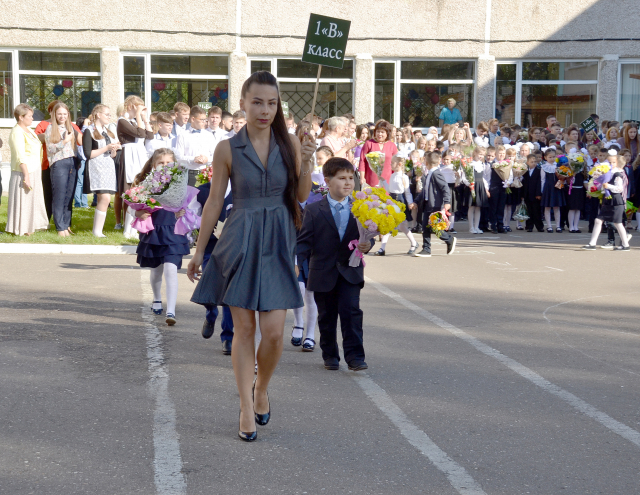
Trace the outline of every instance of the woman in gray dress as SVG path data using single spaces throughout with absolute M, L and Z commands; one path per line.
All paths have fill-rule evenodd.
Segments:
M 303 144 L 293 135 L 288 134 L 282 110 L 276 78 L 267 71 L 253 73 L 242 86 L 240 105 L 246 114 L 247 123 L 236 136 L 217 145 L 214 156 L 210 195 L 204 207 L 196 252 L 188 267 L 188 278 L 199 281 L 191 301 L 201 304 L 230 306 L 235 328 L 232 351 L 232 361 L 240 398 L 239 437 L 247 442 L 257 438 L 256 424 L 266 425 L 271 415 L 267 387 L 281 356 L 286 310 L 303 306 L 295 269 L 296 226 L 302 224 L 298 202 L 305 202 L 310 192 L 315 148 L 314 140 L 306 140 Z M 229 178 L 233 194 L 233 206 L 204 273 L 200 270 L 205 248 L 220 215 Z M 253 391 L 255 318 L 255 311 L 259 312 L 259 322 L 262 339 L 257 351 L 258 372 Z

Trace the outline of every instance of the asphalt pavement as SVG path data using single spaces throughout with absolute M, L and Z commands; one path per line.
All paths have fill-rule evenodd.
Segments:
M 138 269 L 134 256 L 3 254 L 0 264 L 0 494 L 437 494 L 634 494 L 640 492 L 640 326 L 638 322 L 640 235 L 631 240 L 631 252 L 581 251 L 588 234 L 514 232 L 500 235 L 459 233 L 456 253 L 446 257 L 444 244 L 434 239 L 433 258 L 406 257 L 410 242 L 401 234 L 389 242 L 386 257 L 366 257 L 367 284 L 362 292 L 367 372 L 349 372 L 343 360 L 340 371 L 324 370 L 319 347 L 311 354 L 289 345 L 293 313 L 288 313 L 283 355 L 269 390 L 273 419 L 258 431 L 258 441 L 248 444 L 238 440 L 238 400 L 230 357 L 222 355 L 218 326 L 210 341 L 200 337 L 204 309 L 189 302 L 193 287 L 181 270 L 176 326 L 170 328 L 149 310 L 151 296 L 147 271 Z

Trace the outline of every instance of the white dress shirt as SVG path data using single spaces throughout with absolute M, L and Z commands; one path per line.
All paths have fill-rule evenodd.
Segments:
M 178 163 L 192 170 L 197 170 L 205 167 L 206 164 L 201 164 L 194 161 L 196 157 L 203 155 L 207 157 L 207 164 L 212 161 L 215 148 L 217 144 L 212 134 L 204 129 L 200 130 L 189 129 L 191 130 L 183 132 L 177 136 L 175 152 Z
M 214 130 L 210 128 L 206 129 L 213 137 L 217 146 L 218 143 L 223 140 L 227 133 L 228 132 L 223 129 L 219 127 L 218 128 Z
M 156 133 L 153 139 L 145 141 L 145 146 L 150 158 L 155 150 L 162 148 L 168 148 L 175 151 L 177 138 L 174 134 L 169 134 L 165 139 L 158 133 Z

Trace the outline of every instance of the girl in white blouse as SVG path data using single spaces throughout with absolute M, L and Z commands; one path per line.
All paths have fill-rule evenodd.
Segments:
M 392 174 L 386 188 L 390 196 L 395 200 L 404 203 L 407 207 L 405 212 L 407 219 L 398 226 L 398 231 L 404 233 L 411 242 L 411 247 L 407 254 L 412 256 L 417 248 L 417 243 L 407 224 L 407 220 L 410 220 L 410 212 L 408 205 L 414 202 L 410 189 L 410 183 L 409 178 L 404 172 L 404 166 L 405 158 L 399 155 L 392 156 L 391 164 Z M 387 234 L 382 237 L 381 248 L 373 255 L 378 256 L 384 256 L 386 246 L 391 234 Z

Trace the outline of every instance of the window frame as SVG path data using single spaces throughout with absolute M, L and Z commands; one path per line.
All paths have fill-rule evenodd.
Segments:
M 402 84 L 429 84 L 436 85 L 459 84 L 472 84 L 474 101 L 472 118 L 470 124 L 471 128 L 475 127 L 475 123 L 477 110 L 477 84 L 478 62 L 478 58 L 397 58 L 384 57 L 373 59 L 372 82 L 372 105 L 371 122 L 375 121 L 375 63 L 394 63 L 394 122 L 390 123 L 396 127 L 402 126 L 401 117 L 402 110 L 400 101 L 401 95 L 401 88 Z M 402 61 L 425 62 L 474 62 L 474 79 L 401 79 Z M 413 130 L 422 130 L 423 134 L 430 127 L 414 127 Z
M 522 85 L 579 85 L 596 84 L 596 109 L 598 95 L 600 68 L 599 59 L 518 59 L 520 60 L 507 59 L 495 60 L 494 69 L 493 113 L 493 118 L 495 118 L 496 104 L 497 80 L 497 65 L 516 65 L 516 101 L 514 125 L 522 125 L 521 119 L 522 115 Z M 579 62 L 596 62 L 598 70 L 598 77 L 594 80 L 589 79 L 579 80 L 568 79 L 558 80 L 523 80 L 523 63 L 532 63 L 530 62 L 556 63 Z
M 267 56 L 253 55 L 247 58 L 247 77 L 251 76 L 251 61 L 271 62 L 271 73 L 277 78 L 278 82 L 293 83 L 316 83 L 317 77 L 307 78 L 299 78 L 277 77 L 277 59 L 289 59 L 300 60 L 300 56 L 272 55 Z M 351 79 L 347 78 L 332 79 L 320 77 L 319 84 L 345 84 L 350 83 L 352 87 L 351 95 L 352 99 L 352 106 L 350 114 L 355 112 L 355 79 L 356 61 L 355 57 L 345 57 L 344 60 L 349 60 L 353 62 L 353 71 Z
M 151 51 L 120 51 L 120 71 L 121 75 L 119 92 L 122 97 L 122 101 L 124 101 L 124 88 L 125 84 L 124 63 L 124 57 L 144 57 L 144 64 L 145 106 L 150 109 L 152 108 L 152 99 L 151 82 L 153 78 L 177 79 L 192 80 L 208 80 L 217 79 L 229 81 L 229 65 L 226 75 L 187 75 L 151 73 L 151 56 L 161 55 L 162 56 L 183 56 L 187 57 L 208 56 L 229 57 L 229 53 L 203 52 L 173 52 Z
M 616 121 L 621 122 L 621 114 L 622 92 L 622 65 L 636 65 L 640 64 L 640 58 L 627 58 L 618 60 L 617 83 L 616 113 Z
M 14 108 L 18 103 L 22 103 L 20 95 L 20 79 L 22 75 L 30 75 L 61 76 L 100 77 L 101 94 L 103 90 L 102 78 L 102 71 L 98 72 L 74 71 L 44 71 L 20 70 L 19 63 L 19 52 L 53 52 L 57 53 L 61 52 L 84 53 L 96 53 L 100 55 L 100 64 L 102 68 L 102 51 L 98 49 L 70 49 L 32 48 L 10 48 L 0 47 L 0 52 L 12 54 L 12 95 L 14 104 Z M 0 118 L 0 128 L 13 128 L 16 124 L 15 120 L 12 116 L 11 118 Z M 34 120 L 31 127 L 35 128 L 40 121 Z

